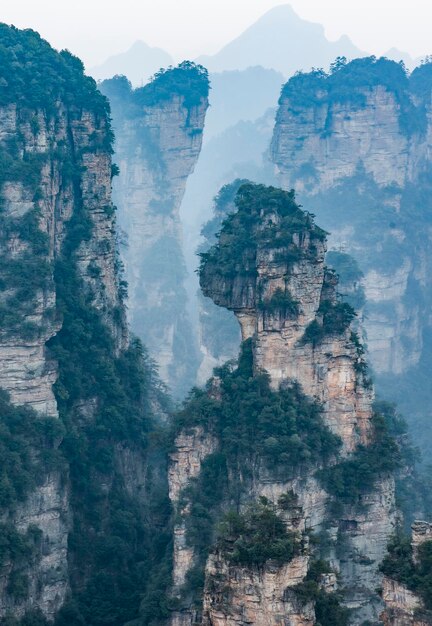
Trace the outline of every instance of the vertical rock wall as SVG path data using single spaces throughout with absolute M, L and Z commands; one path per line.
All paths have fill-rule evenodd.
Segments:
M 88 302 L 97 308 L 116 339 L 116 350 L 124 349 L 127 341 L 124 310 L 120 299 L 114 227 L 114 214 L 111 198 L 111 133 L 105 100 L 96 90 L 94 82 L 79 74 L 79 60 L 65 61 L 32 31 L 26 31 L 34 46 L 26 48 L 25 34 L 12 28 L 5 33 L 5 44 L 14 45 L 14 37 L 24 37 L 18 54 L 23 56 L 22 65 L 14 68 L 13 76 L 20 77 L 26 65 L 34 63 L 34 77 L 41 69 L 29 50 L 46 53 L 46 67 L 52 69 L 64 62 L 63 72 L 78 72 L 77 84 L 68 86 L 71 92 L 61 93 L 62 74 L 56 78 L 57 84 L 43 85 L 44 78 L 35 78 L 22 97 L 0 105 L 0 156 L 2 163 L 0 178 L 1 225 L 0 230 L 0 296 L 2 321 L 0 335 L 0 388 L 8 392 L 13 403 L 33 409 L 36 416 L 58 418 L 58 410 L 53 388 L 58 376 L 57 363 L 50 355 L 47 343 L 61 329 L 64 311 L 59 310 L 56 295 L 55 263 L 63 254 L 67 230 L 74 228 L 74 214 L 84 210 L 89 217 L 89 233 L 77 250 L 78 270 L 87 291 Z M 21 574 L 28 583 L 28 594 L 12 595 L 10 575 L 13 571 L 13 563 L 2 564 L 0 602 L 0 617 L 10 613 L 19 618 L 26 610 L 38 608 L 51 620 L 62 605 L 69 590 L 68 544 L 71 516 L 67 470 L 50 469 L 37 478 L 38 486 L 24 500 L 1 512 L 1 521 L 23 536 L 35 529 L 40 535 L 37 557 L 30 559 Z M 5 61 L 2 81 L 11 81 L 8 94 L 13 100 L 15 85 Z M 43 90 L 45 102 L 37 107 L 38 88 Z M 88 87 L 88 107 L 84 103 L 82 90 Z M 30 454 L 43 455 L 44 451 L 39 449 Z
M 193 382 L 197 365 L 196 343 L 193 339 L 187 311 L 187 298 L 184 283 L 186 273 L 183 252 L 183 240 L 179 211 L 188 177 L 192 173 L 201 149 L 203 129 L 208 102 L 207 98 L 208 86 L 206 73 L 191 64 L 176 77 L 179 68 L 168 70 L 149 85 L 134 92 L 125 91 L 120 95 L 115 91 L 117 78 L 102 83 L 101 88 L 110 97 L 113 109 L 113 120 L 117 138 L 115 157 L 121 172 L 114 184 L 114 199 L 119 208 L 119 222 L 127 237 L 124 255 L 129 292 L 129 316 L 132 329 L 146 344 L 159 368 L 161 377 L 178 396 L 184 394 Z M 190 84 L 189 75 L 199 72 L 197 84 Z M 153 97 L 145 97 L 149 90 Z M 171 79 L 179 84 L 171 84 Z
M 420 66 L 409 78 L 398 64 L 385 60 L 359 59 L 346 65 L 341 65 L 328 76 L 318 72 L 294 77 L 284 88 L 279 104 L 271 151 L 281 185 L 286 189 L 295 188 L 299 196 L 318 217 L 322 226 L 331 232 L 330 243 L 333 249 L 350 253 L 357 259 L 364 274 L 367 313 L 364 320 L 371 363 L 378 374 L 400 375 L 419 362 L 422 352 L 423 332 L 428 323 L 428 253 L 431 243 L 429 222 L 424 204 L 427 200 L 428 188 L 431 84 L 428 65 Z M 424 196 L 415 193 L 415 189 L 424 189 Z M 350 93 L 343 91 L 348 82 Z M 366 81 L 363 70 L 370 76 Z
M 372 405 L 373 391 L 366 377 L 362 353 L 350 326 L 350 319 L 329 329 L 328 311 L 341 311 L 336 295 L 337 278 L 324 267 L 325 235 L 295 204 L 292 195 L 258 185 L 244 185 L 237 196 L 238 216 L 234 215 L 224 228 L 217 244 L 203 258 L 200 276 L 202 291 L 217 304 L 234 311 L 242 330 L 243 340 L 252 339 L 254 372 L 267 371 L 275 391 L 288 384 L 299 383 L 306 394 L 322 404 L 324 423 L 342 440 L 341 457 L 333 459 L 333 465 L 350 456 L 360 447 L 373 444 Z M 247 483 L 245 501 L 255 501 L 263 497 L 278 508 L 281 496 L 290 492 L 297 504 L 289 513 L 281 512 L 287 526 L 302 538 L 303 550 L 287 566 L 281 566 L 270 562 L 259 568 L 231 564 L 216 548 L 207 561 L 203 613 L 201 617 L 188 610 L 175 614 L 174 623 L 231 624 L 272 624 L 283 622 L 305 626 L 316 622 L 313 603 L 301 602 L 294 588 L 306 578 L 311 553 L 308 547 L 308 532 L 327 534 L 331 545 L 329 559 L 333 569 L 339 576 L 345 605 L 353 610 L 349 623 L 361 624 L 368 620 L 377 620 L 382 606 L 376 591 L 381 579 L 378 569 L 396 522 L 393 478 L 388 475 L 379 477 L 372 489 L 363 495 L 361 504 L 349 506 L 341 502 L 336 510 L 334 501 L 316 478 L 316 468 L 300 472 L 291 480 L 278 478 L 257 463 L 248 470 L 253 474 L 248 480 L 243 474 L 230 476 L 232 486 L 238 481 Z M 190 484 L 189 474 L 175 461 L 170 470 L 171 491 L 178 484 Z M 194 453 L 202 461 L 212 453 L 203 443 L 196 442 Z M 178 434 L 174 461 L 181 453 L 187 430 Z M 189 557 L 182 565 L 182 582 L 185 578 L 185 568 L 193 563 L 193 547 L 187 544 Z M 210 388 L 210 397 L 216 400 L 218 383 L 216 378 Z M 312 328 L 319 328 L 319 336 L 312 340 L 308 339 Z M 187 525 L 188 509 L 180 512 Z

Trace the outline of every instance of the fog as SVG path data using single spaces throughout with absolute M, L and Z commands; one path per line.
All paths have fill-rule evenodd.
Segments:
M 102 62 L 107 56 L 124 51 L 138 38 L 151 45 L 163 48 L 177 60 L 196 57 L 202 54 L 212 54 L 246 28 L 270 8 L 282 3 L 277 0 L 159 0 L 124 0 L 120 3 L 113 0 L 73 1 L 55 0 L 2 0 L 0 8 L 0 20 L 21 27 L 30 27 L 37 30 L 57 48 L 68 48 L 83 59 L 88 67 Z M 364 0 L 360 2 L 351 0 L 292 0 L 291 4 L 300 17 L 323 24 L 328 37 L 334 40 L 346 33 L 360 49 L 380 55 L 394 46 L 415 56 L 424 55 L 432 51 L 430 40 L 430 25 L 432 17 L 432 4 L 423 0 L 413 0 L 409 3 L 386 0 Z

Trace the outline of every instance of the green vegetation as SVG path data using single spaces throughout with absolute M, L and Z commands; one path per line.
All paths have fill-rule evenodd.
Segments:
M 190 511 L 186 518 L 186 538 L 189 545 L 193 546 L 197 557 L 196 567 L 191 571 L 183 591 L 184 597 L 193 598 L 198 605 L 202 600 L 203 570 L 208 552 L 217 540 L 217 524 L 224 519 L 227 507 L 237 512 L 254 473 L 260 471 L 274 479 L 287 480 L 300 471 L 328 461 L 336 455 L 341 441 L 324 426 L 319 406 L 304 396 L 298 385 L 287 386 L 277 392 L 271 390 L 267 373 L 253 373 L 252 343 L 249 339 L 243 344 L 237 368 L 229 363 L 215 371 L 216 382 L 210 381 L 207 390 L 194 390 L 176 417 L 174 428 L 175 433 L 193 426 L 202 425 L 215 435 L 220 443 L 218 451 L 208 456 L 202 464 L 200 474 L 183 492 L 181 506 L 190 503 Z M 238 518 L 236 546 L 242 553 L 233 552 L 233 559 L 254 559 L 279 558 L 286 558 L 295 548 L 292 535 L 280 536 L 281 524 L 275 521 L 276 542 L 266 557 L 265 547 L 258 548 L 254 542 L 262 531 L 254 527 L 263 512 L 263 520 L 274 517 L 270 505 L 261 503 L 262 509 Z M 294 499 L 288 497 L 287 501 L 280 504 L 281 508 L 295 504 Z M 228 476 L 236 476 L 239 480 L 231 481 Z M 214 393 L 212 385 L 216 385 Z
M 332 108 L 334 104 L 348 104 L 355 108 L 362 108 L 366 105 L 368 92 L 374 88 L 381 86 L 394 95 L 396 102 L 399 107 L 399 121 L 401 132 L 409 136 L 415 133 L 425 133 L 427 124 L 426 111 L 423 105 L 416 106 L 411 97 L 409 76 L 403 64 L 392 61 L 383 57 L 379 58 L 373 56 L 355 59 L 349 63 L 341 56 L 331 66 L 329 74 L 320 68 L 308 73 L 298 72 L 283 87 L 279 103 L 283 105 L 287 103 L 292 114 L 300 114 L 304 108 L 324 105 L 328 106 L 328 113 L 322 130 L 323 134 L 332 133 Z M 411 82 L 416 93 L 425 87 L 419 87 L 429 81 L 431 71 L 424 69 L 416 74 Z
M 42 554 L 42 533 L 40 529 L 34 525 L 30 525 L 25 533 L 18 531 L 12 523 L 0 523 L 0 567 L 4 568 L 8 573 L 7 585 L 5 591 L 12 599 L 18 603 L 27 599 L 29 591 L 29 579 L 27 574 L 28 568 L 35 564 L 40 558 Z M 0 619 L 0 624 L 4 623 Z M 2 510 L 5 510 L 2 505 Z
M 412 591 L 419 595 L 423 601 L 426 609 L 432 612 L 432 541 L 427 541 L 419 546 L 418 551 L 417 562 L 413 562 L 413 554 L 410 539 L 398 533 L 392 540 L 388 547 L 388 553 L 381 566 L 381 570 L 383 574 L 405 585 Z
M 27 496 L 43 479 L 46 473 L 62 467 L 62 459 L 58 449 L 64 431 L 61 423 L 55 418 L 38 416 L 32 409 L 24 407 L 14 407 L 10 402 L 6 392 L 0 391 L 0 510 L 13 510 L 17 503 L 24 501 Z
M 213 210 L 213 218 L 208 221 L 203 227 L 201 232 L 204 242 L 198 252 L 206 252 L 208 248 L 217 243 L 217 237 L 222 227 L 223 223 L 230 213 L 234 213 L 236 209 L 235 201 L 238 191 L 243 185 L 252 184 L 248 179 L 236 179 L 231 183 L 227 184 L 222 187 L 214 199 Z
M 37 296 L 52 285 L 52 268 L 48 256 L 48 235 L 39 229 L 39 213 L 38 208 L 31 210 L 22 217 L 12 218 L 4 213 L 0 212 L 0 320 L 1 333 L 6 336 L 17 333 L 27 338 L 32 338 L 41 330 L 29 322 L 23 323 L 24 316 L 33 314 Z M 21 254 L 13 255 L 10 249 L 10 242 L 15 236 L 26 246 Z
M 352 307 L 348 303 L 342 302 L 333 302 L 325 300 L 320 303 L 317 314 L 317 318 L 310 323 L 305 330 L 302 341 L 305 343 L 311 343 L 315 346 L 319 344 L 325 337 L 332 336 L 339 336 L 344 333 L 354 319 L 356 314 Z
M 321 582 L 322 576 L 331 572 L 331 568 L 327 562 L 322 560 L 316 560 L 311 562 L 307 575 L 303 582 L 298 585 L 294 588 L 297 597 L 304 603 L 313 601 L 315 604 L 315 614 L 318 626 L 348 626 L 349 622 L 349 610 L 340 605 L 341 597 L 338 593 L 328 593 L 323 590 L 321 586 Z
M 371 491 L 378 479 L 391 474 L 401 465 L 401 451 L 391 432 L 386 415 L 375 412 L 373 418 L 373 443 L 368 446 L 359 446 L 353 454 L 347 459 L 342 461 L 336 465 L 319 471 L 318 476 L 324 487 L 334 498 L 334 506 L 341 507 L 344 503 L 353 504 L 361 504 L 363 495 Z
M 262 566 L 269 560 L 274 561 L 280 565 L 288 562 L 299 552 L 300 546 L 296 534 L 288 531 L 285 523 L 277 513 L 276 508 L 263 497 L 260 502 L 249 506 L 244 513 L 230 512 L 225 515 L 219 527 L 218 547 L 226 557 L 231 564 L 245 566 Z
M 239 325 L 232 312 L 217 306 L 208 298 L 204 297 L 200 290 L 198 296 L 200 303 L 200 325 L 202 329 L 202 338 L 209 346 L 212 354 L 217 358 L 229 355 L 236 355 L 241 341 Z M 203 227 L 201 231 L 203 241 L 198 249 L 198 253 L 206 253 L 210 247 L 216 243 L 218 234 L 226 217 L 235 210 L 235 198 L 240 186 L 251 182 L 245 179 L 238 179 L 222 187 L 214 199 L 213 210 L 213 216 Z
M 52 267 L 48 255 L 48 234 L 42 231 L 39 224 L 41 213 L 39 204 L 44 195 L 40 187 L 42 167 L 52 160 L 61 167 L 61 172 L 64 184 L 75 181 L 78 170 L 77 165 L 66 147 L 66 142 L 61 142 L 46 153 L 41 154 L 30 150 L 22 131 L 26 129 L 35 135 L 40 131 L 41 122 L 45 124 L 59 111 L 60 103 L 67 108 L 67 115 L 70 120 L 81 115 L 83 108 L 94 113 L 96 128 L 103 122 L 104 150 L 111 151 L 112 136 L 109 126 L 109 109 L 107 99 L 99 93 L 94 80 L 85 76 L 82 63 L 66 51 L 58 53 L 34 31 L 18 29 L 0 23 L 0 105 L 13 104 L 17 106 L 17 118 L 19 126 L 15 138 L 7 138 L 0 149 L 0 323 L 2 335 L 18 334 L 27 339 L 33 338 L 45 328 L 37 328 L 33 322 L 23 322 L 26 316 L 34 315 L 37 296 L 42 297 L 52 286 Z M 5 183 L 21 184 L 23 199 L 31 206 L 24 215 L 13 214 L 13 207 L 7 207 L 2 188 Z M 11 243 L 17 239 L 23 244 L 19 254 L 11 249 Z M 97 132 L 93 142 L 96 150 L 99 146 Z M 54 311 L 46 311 L 47 319 Z
M 143 107 L 150 107 L 159 105 L 178 96 L 183 98 L 183 106 L 189 110 L 194 106 L 198 106 L 209 96 L 209 82 L 207 70 L 202 66 L 189 61 L 184 61 L 177 66 L 159 70 L 147 85 L 134 90 L 131 84 L 125 76 L 117 76 L 104 81 L 100 85 L 101 90 L 109 99 L 113 109 L 115 119 L 136 117 L 142 114 Z
M 49 341 L 49 349 L 59 365 L 59 376 L 54 388 L 61 418 L 66 428 L 61 448 L 69 467 L 74 527 L 69 538 L 72 589 L 75 606 L 75 621 L 66 622 L 92 626 L 126 622 L 137 617 L 141 598 L 151 580 L 151 567 L 162 558 L 170 540 L 169 523 L 170 508 L 164 482 L 150 468 L 141 500 L 129 492 L 119 465 L 122 448 L 127 448 L 139 463 L 144 453 L 151 454 L 148 438 L 150 430 L 154 430 L 152 404 L 155 399 L 155 378 L 151 363 L 139 342 L 135 339 L 128 349 L 117 356 L 113 336 L 102 320 L 101 314 L 92 305 L 92 296 L 77 272 L 77 251 L 81 243 L 91 237 L 91 222 L 83 206 L 78 203 L 69 222 L 61 256 L 57 260 L 55 270 L 58 309 L 63 319 L 62 329 Z M 85 403 L 88 410 L 81 412 L 79 408 Z M 68 604 L 63 611 L 73 611 Z
M 432 84 L 432 61 L 430 57 L 426 61 L 422 63 L 414 69 L 410 76 L 410 87 L 411 91 L 415 96 L 420 97 L 427 104 L 430 100 L 430 96 Z
M 339 449 L 339 439 L 324 426 L 319 405 L 308 399 L 297 384 L 289 385 L 277 392 L 270 388 L 268 373 L 253 373 L 252 341 L 248 340 L 243 345 L 237 369 L 228 364 L 215 370 L 215 374 L 220 380 L 221 400 L 215 400 L 208 396 L 208 390 L 194 390 L 176 419 L 177 429 L 194 425 L 205 425 L 211 429 L 221 442 L 221 462 L 225 462 L 229 467 L 241 467 L 245 477 L 259 459 L 271 472 L 289 478 L 301 466 L 310 466 L 333 457 Z
M 299 312 L 299 303 L 292 296 L 287 289 L 284 292 L 281 288 L 277 288 L 269 300 L 262 300 L 259 304 L 259 308 L 265 312 L 272 314 L 279 312 L 284 316 L 296 317 Z
M 247 182 L 238 189 L 235 199 L 236 212 L 227 216 L 223 223 L 215 245 L 207 252 L 201 252 L 200 277 L 206 272 L 216 273 L 224 279 L 231 280 L 237 276 L 256 277 L 256 256 L 258 248 L 272 248 L 280 251 L 281 260 L 291 265 L 308 254 L 313 254 L 313 244 L 307 252 L 294 242 L 294 234 L 300 239 L 308 234 L 312 242 L 325 240 L 325 232 L 314 224 L 312 215 L 302 210 L 296 202 L 294 191 L 288 192 L 272 187 Z
M 151 106 L 161 101 L 171 99 L 175 96 L 182 96 L 184 99 L 184 106 L 189 109 L 195 106 L 200 105 L 202 101 L 208 97 L 209 89 L 208 70 L 202 66 L 189 61 L 184 61 L 176 67 L 171 67 L 159 70 L 152 78 L 149 84 L 135 91 L 135 103 L 139 106 Z
M 81 61 L 66 50 L 57 52 L 33 30 L 20 30 L 0 23 L 0 105 L 16 104 L 21 105 L 30 110 L 40 109 L 51 115 L 55 114 L 59 101 L 76 109 L 85 108 L 106 119 L 109 111 L 108 102 L 99 92 L 93 79 L 84 75 L 84 67 Z

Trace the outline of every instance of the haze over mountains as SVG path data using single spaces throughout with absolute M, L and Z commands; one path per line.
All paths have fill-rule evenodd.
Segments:
M 166 67 L 173 64 L 173 59 L 170 54 L 160 48 L 148 46 L 144 41 L 136 41 L 127 51 L 110 57 L 101 65 L 90 68 L 89 72 L 96 80 L 104 80 L 118 74 L 122 74 L 127 76 L 134 86 L 140 86 L 146 83 L 154 73 L 162 67 Z
M 354 45 L 347 36 L 343 36 L 337 42 L 332 42 L 327 39 L 322 25 L 303 20 L 294 11 L 290 5 L 286 4 L 275 8 L 269 11 L 237 38 L 225 46 L 216 54 L 212 56 L 201 56 L 196 60 L 205 66 L 212 72 L 235 69 L 244 69 L 250 66 L 257 65 L 277 70 L 287 76 L 301 69 L 309 69 L 314 66 L 326 67 L 338 56 L 355 57 L 362 56 L 366 54 Z
M 280 72 L 286 77 L 300 69 L 309 69 L 314 66 L 326 67 L 338 56 L 346 56 L 350 58 L 366 55 L 345 36 L 334 42 L 327 39 L 322 25 L 310 22 L 299 17 L 289 4 L 285 4 L 274 8 L 266 13 L 245 31 L 214 55 L 202 55 L 196 61 L 204 65 L 211 72 L 221 72 L 227 70 L 240 70 L 257 65 Z M 115 74 L 125 74 L 135 86 L 148 80 L 149 76 L 161 66 L 172 64 L 172 59 L 168 53 L 156 48 L 151 48 L 143 42 L 136 42 L 127 52 L 111 57 L 103 64 L 88 71 L 97 79 L 107 78 Z

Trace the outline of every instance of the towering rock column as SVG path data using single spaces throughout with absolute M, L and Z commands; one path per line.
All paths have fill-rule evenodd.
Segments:
M 307 214 L 296 213 L 294 198 L 290 195 L 293 204 L 293 215 L 288 217 L 271 210 L 271 203 L 259 213 L 249 216 L 257 221 L 249 233 L 251 241 L 243 240 L 244 248 L 239 251 L 239 256 L 228 261 L 221 257 L 221 253 L 204 255 L 205 261 L 201 278 L 203 293 L 213 299 L 215 303 L 233 311 L 239 320 L 244 340 L 252 337 L 254 341 L 254 363 L 256 370 L 263 369 L 269 373 L 272 384 L 276 390 L 284 381 L 298 381 L 307 395 L 314 397 L 323 405 L 325 419 L 330 429 L 342 438 L 345 452 L 352 452 L 360 443 L 367 444 L 369 440 L 372 397 L 372 390 L 363 373 L 364 364 L 358 340 L 349 325 L 354 315 L 347 306 L 338 302 L 336 296 L 337 277 L 324 266 L 324 257 L 326 248 L 324 231 L 312 224 Z M 246 185 L 241 190 L 238 201 L 242 206 L 267 193 L 264 187 Z M 223 230 L 219 242 L 219 250 L 227 256 L 234 245 L 231 229 L 226 235 Z M 298 227 L 295 216 L 304 215 L 304 224 Z M 245 228 L 240 216 L 235 228 Z M 291 218 L 293 231 L 289 233 L 287 223 Z
M 430 173 L 431 64 L 423 64 L 409 76 L 401 65 L 387 59 L 370 57 L 346 63 L 339 59 L 328 75 L 319 70 L 293 77 L 284 87 L 279 103 L 271 150 L 282 188 L 295 188 L 300 200 L 316 214 L 320 224 L 330 232 L 330 245 L 333 250 L 349 253 L 357 260 L 364 275 L 363 282 L 366 298 L 366 312 L 364 323 L 372 366 L 377 374 L 394 377 L 403 375 L 421 362 L 425 334 L 429 327 L 430 290 L 429 285 L 431 240 L 427 217 L 430 194 Z M 425 345 L 426 355 L 431 350 Z
M 84 76 L 82 63 L 67 52 L 57 53 L 33 31 L 22 31 L 0 24 L 0 34 L 4 48 L 0 79 L 1 90 L 0 113 L 0 388 L 8 392 L 12 403 L 35 411 L 33 418 L 58 418 L 58 409 L 53 388 L 58 376 L 57 362 L 50 355 L 47 343 L 62 327 L 64 311 L 58 307 L 55 265 L 65 251 L 66 234 L 76 228 L 76 216 L 84 212 L 88 215 L 87 234 L 77 233 L 77 268 L 87 291 L 88 305 L 97 308 L 116 339 L 116 347 L 119 351 L 126 343 L 125 316 L 119 294 L 119 282 L 116 266 L 114 215 L 111 199 L 111 133 L 106 99 L 99 93 L 93 80 Z M 50 469 L 36 478 L 36 489 L 1 511 L 2 522 L 24 539 L 32 531 L 40 532 L 41 551 L 17 572 L 13 560 L 5 564 L 0 577 L 0 617 L 12 612 L 15 617 L 20 617 L 29 609 L 39 608 L 51 620 L 62 605 L 69 590 L 68 541 L 71 519 L 67 470 Z M 48 434 L 45 442 L 29 441 L 29 454 L 36 459 L 44 455 L 43 445 L 50 446 Z M 12 581 L 15 575 L 28 583 L 27 594 L 14 595 Z M 62 437 L 56 437 L 54 447 L 59 446 Z
M 188 319 L 186 294 L 183 282 L 186 274 L 182 245 L 182 233 L 179 212 L 188 177 L 192 173 L 201 149 L 203 129 L 208 102 L 208 82 L 206 69 L 184 61 L 180 66 L 160 73 L 145 87 L 132 91 L 125 78 L 116 78 L 102 82 L 101 89 L 111 100 L 114 126 L 117 138 L 115 158 L 120 168 L 120 174 L 114 185 L 114 199 L 118 206 L 120 223 L 127 237 L 124 258 L 129 289 L 129 313 L 132 330 L 144 340 L 159 368 L 160 374 L 176 395 L 183 395 L 193 383 L 198 363 L 198 358 Z
M 320 471 L 342 471 L 370 446 L 377 444 L 371 404 L 373 393 L 367 377 L 361 344 L 351 328 L 353 310 L 336 298 L 337 277 L 324 266 L 326 233 L 315 225 L 312 217 L 297 205 L 292 192 L 247 183 L 239 188 L 235 203 L 238 210 L 226 220 L 216 244 L 201 256 L 200 283 L 204 294 L 236 314 L 247 346 L 251 346 L 252 362 L 244 375 L 230 365 L 207 385 L 208 400 L 204 402 L 199 394 L 183 409 L 182 418 L 187 425 L 179 428 L 170 470 L 170 491 L 179 521 L 174 541 L 174 578 L 181 609 L 174 613 L 172 624 L 261 625 L 284 623 L 307 626 L 317 623 L 315 597 L 298 595 L 317 555 L 309 543 L 310 533 L 327 539 L 327 555 L 333 571 L 316 583 L 324 593 L 333 593 L 339 585 L 344 604 L 352 610 L 350 625 L 377 620 L 383 606 L 376 590 L 382 580 L 378 569 L 396 522 L 393 475 L 386 469 L 378 474 L 356 502 L 337 497 L 330 486 L 320 478 Z M 301 540 L 301 549 L 283 564 L 275 558 L 257 566 L 252 562 L 233 562 L 220 545 L 210 545 L 206 560 L 202 610 L 187 605 L 188 581 L 195 581 L 202 556 L 202 544 L 194 538 L 196 519 L 214 519 L 213 536 L 217 534 L 218 515 L 231 509 L 241 514 L 258 501 L 278 512 L 286 528 Z M 249 380 L 260 379 L 265 370 L 278 403 L 265 413 L 266 435 L 271 445 L 280 446 L 280 433 L 272 429 L 286 390 L 298 388 L 322 407 L 322 426 L 310 425 L 311 430 L 322 428 L 337 435 L 341 445 L 326 462 L 313 451 L 310 465 L 301 465 L 287 476 L 283 460 L 270 468 L 260 452 L 262 443 L 257 430 L 259 387 L 253 387 L 249 397 Z M 201 479 L 209 490 L 208 476 L 222 466 L 227 483 L 216 513 L 203 511 L 193 498 Z M 231 403 L 239 403 L 246 415 L 237 433 Z M 300 430 L 283 448 L 287 459 L 302 438 Z M 286 421 L 298 418 L 293 407 Z M 241 533 L 237 549 L 241 552 L 242 540 L 248 542 Z M 187 533 L 194 518 L 194 534 Z M 248 427 L 255 434 L 248 440 Z M 231 547 L 235 538 L 226 540 Z M 244 452 L 236 454 L 237 446 Z

